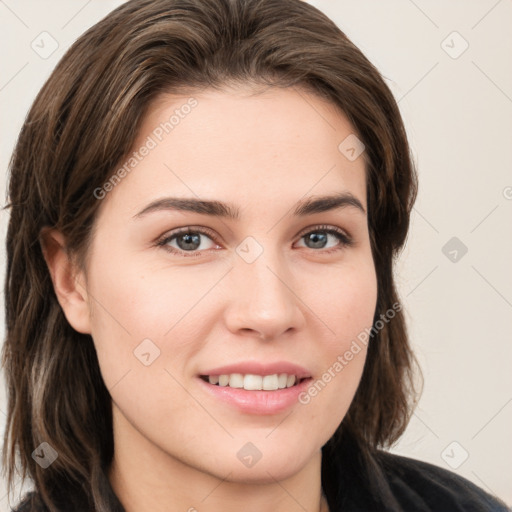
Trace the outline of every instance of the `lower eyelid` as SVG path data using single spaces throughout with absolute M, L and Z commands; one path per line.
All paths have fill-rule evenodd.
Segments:
M 314 250 L 312 251 L 322 253 L 320 252 L 326 253 L 337 250 L 337 249 L 347 247 L 352 245 L 353 241 L 351 237 L 344 233 L 333 230 L 314 230 L 307 232 L 300 236 L 298 240 L 302 240 L 306 236 L 312 233 L 318 232 L 322 232 L 332 236 L 336 238 L 339 242 L 338 246 L 332 247 L 325 249 Z
M 161 246 L 169 252 L 180 255 L 189 256 L 199 255 L 204 252 L 210 251 L 212 249 L 207 249 L 201 250 L 197 249 L 193 251 L 186 251 L 176 248 L 167 246 L 167 244 L 181 235 L 188 234 L 199 234 L 207 238 L 213 243 L 219 246 L 219 244 L 216 240 L 213 235 L 200 229 L 195 229 L 189 228 L 182 231 L 166 236 L 157 242 L 156 245 Z M 329 234 L 335 237 L 340 242 L 338 246 L 325 249 L 310 249 L 314 252 L 323 253 L 327 253 L 342 249 L 349 246 L 353 245 L 353 240 L 350 235 L 340 230 L 335 229 L 331 227 L 322 227 L 321 226 L 312 228 L 305 232 L 299 235 L 298 239 L 301 240 L 306 236 L 312 233 L 321 232 Z

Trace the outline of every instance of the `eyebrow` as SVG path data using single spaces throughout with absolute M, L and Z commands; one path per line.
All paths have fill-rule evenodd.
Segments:
M 171 210 L 172 211 L 184 211 L 235 220 L 240 220 L 240 210 L 236 205 L 215 200 L 208 200 L 193 198 L 166 197 L 152 202 L 145 207 L 133 217 L 136 219 L 143 217 L 152 212 Z M 300 201 L 295 205 L 294 216 L 302 217 L 323 212 L 350 207 L 355 208 L 366 215 L 366 212 L 361 202 L 355 196 L 350 193 L 339 193 L 339 194 L 311 197 L 305 200 Z

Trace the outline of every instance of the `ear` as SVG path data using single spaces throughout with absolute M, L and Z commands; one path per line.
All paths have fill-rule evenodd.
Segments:
M 91 334 L 90 317 L 90 311 L 86 286 L 85 276 L 82 270 L 77 268 L 76 264 L 68 254 L 64 237 L 58 230 L 43 227 L 40 234 L 40 242 L 43 254 L 52 279 L 54 291 L 68 321 L 73 328 L 80 333 Z

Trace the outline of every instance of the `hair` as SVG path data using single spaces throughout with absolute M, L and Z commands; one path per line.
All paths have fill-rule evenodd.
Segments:
M 20 133 L 9 165 L 7 255 L 7 273 L 5 285 L 6 337 L 1 357 L 6 376 L 8 404 L 2 463 L 12 489 L 18 455 L 23 482 L 29 475 L 47 508 L 53 512 L 60 508 L 106 512 L 116 507 L 106 473 L 114 453 L 111 398 L 102 379 L 92 337 L 75 331 L 67 322 L 56 296 L 41 247 L 42 228 L 57 228 L 65 237 L 67 250 L 84 269 L 100 202 L 93 192 L 107 181 L 132 148 L 141 123 L 151 103 L 163 93 L 179 93 L 241 85 L 303 89 L 337 106 L 351 122 L 365 146 L 368 228 L 377 278 L 378 293 L 374 321 L 393 308 L 396 313 L 392 320 L 372 332 L 362 378 L 347 414 L 326 446 L 335 454 L 344 435 L 354 439 L 363 456 L 392 445 L 404 431 L 417 399 L 415 379 L 417 363 L 409 345 L 406 324 L 394 283 L 393 264 L 407 237 L 410 213 L 417 194 L 417 177 L 404 127 L 396 101 L 377 69 L 331 20 L 314 7 L 300 0 L 132 0 L 120 6 L 83 34 L 64 55 L 34 101 Z M 58 457 L 47 470 L 37 465 L 30 454 L 45 440 L 58 452 Z M 60 493 L 64 486 L 76 499 L 63 505 Z

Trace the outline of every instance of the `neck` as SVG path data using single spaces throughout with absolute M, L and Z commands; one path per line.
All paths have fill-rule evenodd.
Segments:
M 154 512 L 162 512 L 170 510 L 181 510 L 191 512 L 197 512 L 206 508 L 210 512 L 239 512 L 242 504 L 244 512 L 302 512 L 306 510 L 314 512 L 328 512 L 328 507 L 322 495 L 320 482 L 313 488 L 312 481 L 308 477 L 310 470 L 282 481 L 264 484 L 254 484 L 233 482 L 198 472 L 192 468 L 177 463 L 174 469 L 155 474 L 144 464 L 137 464 L 137 468 L 126 466 L 119 457 L 114 459 L 109 475 L 113 489 L 127 512 L 141 512 L 148 509 Z
M 169 455 L 154 445 L 133 428 L 128 430 L 123 424 L 123 429 L 114 428 L 115 452 L 108 474 L 113 489 L 126 511 L 131 512 L 181 510 L 191 512 L 206 510 L 210 512 L 238 512 L 242 509 L 246 512 L 302 512 L 306 510 L 313 512 L 328 512 L 327 504 L 322 495 L 321 482 L 321 451 L 315 452 L 303 468 L 293 475 L 281 480 L 274 478 L 270 470 L 264 482 L 235 481 L 234 472 L 221 476 L 210 473 Z

